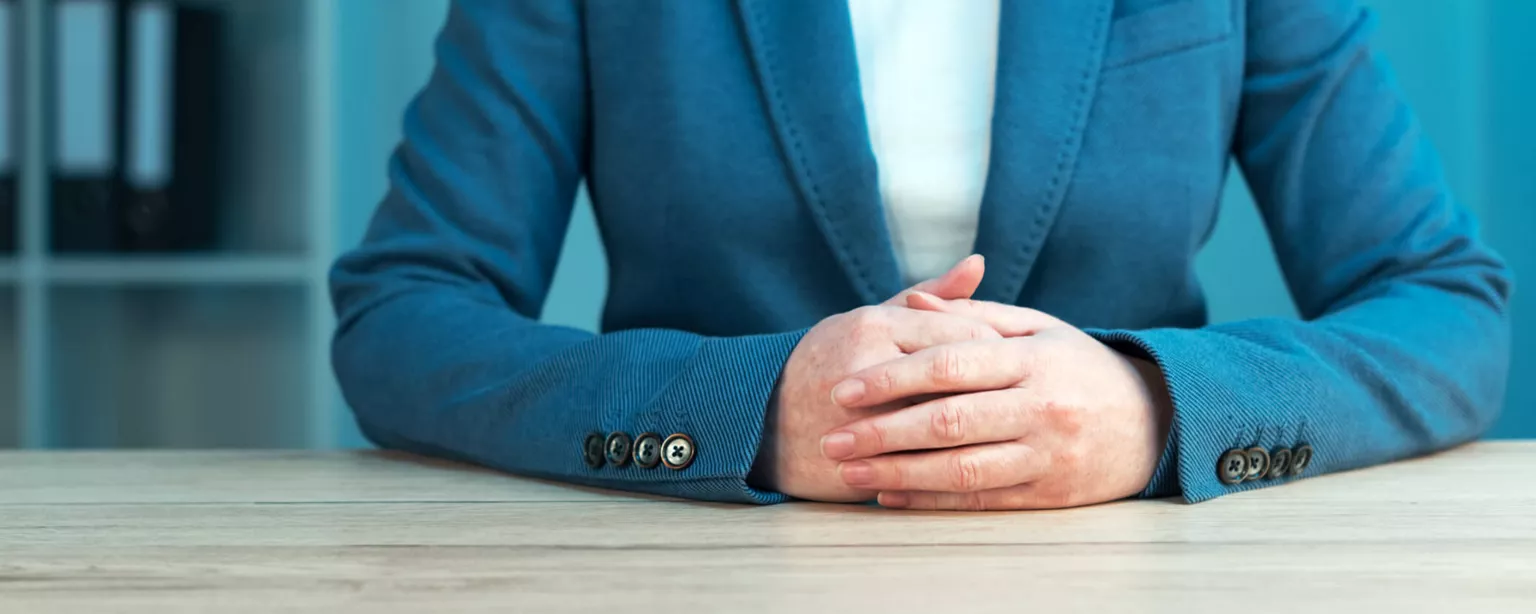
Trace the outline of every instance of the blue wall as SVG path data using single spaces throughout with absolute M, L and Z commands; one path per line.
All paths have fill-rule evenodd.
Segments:
M 1370 3 L 1382 18 L 1376 48 L 1396 67 L 1401 85 L 1443 154 L 1450 180 L 1464 202 L 1483 217 L 1487 237 L 1519 271 L 1536 276 L 1536 244 L 1525 236 L 1536 230 L 1536 115 L 1536 80 L 1521 61 L 1535 57 L 1536 2 L 1525 0 L 1377 0 Z M 445 0 L 339 0 L 338 31 L 341 123 L 338 127 L 339 245 L 355 244 L 370 211 L 385 188 L 383 165 L 399 134 L 399 112 L 431 69 L 430 46 L 446 5 Z M 1198 265 L 1207 286 L 1213 319 L 1226 320 L 1295 313 L 1252 204 L 1239 180 L 1228 189 L 1220 224 Z M 584 202 L 578 208 L 545 313 L 547 321 L 594 329 L 599 316 L 607 272 L 589 208 Z M 1521 294 L 1515 301 L 1516 347 L 1507 407 L 1492 435 L 1498 437 L 1536 437 L 1536 301 Z
M 1488 205 L 1483 210 L 1487 238 L 1504 253 L 1518 275 L 1515 301 L 1514 340 L 1515 352 L 1504 415 L 1492 435 L 1506 437 L 1536 437 L 1536 242 L 1531 239 L 1536 230 L 1536 71 L 1531 60 L 1536 57 L 1536 3 L 1528 0 L 1494 0 L 1484 36 L 1473 33 L 1467 36 L 1486 41 L 1486 66 L 1483 72 L 1487 95 L 1484 112 L 1486 162 L 1483 177 Z

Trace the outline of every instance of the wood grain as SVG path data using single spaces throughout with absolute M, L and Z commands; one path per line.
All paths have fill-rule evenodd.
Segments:
M 802 504 L 761 507 L 703 504 L 561 486 L 447 463 L 383 453 L 234 452 L 0 452 L 0 612 L 420 611 L 610 612 L 615 611 L 863 612 L 1175 611 L 1180 612 L 1417 611 L 1536 612 L 1536 442 L 1479 443 L 1433 457 L 1234 495 L 1194 506 L 1166 501 L 1125 502 L 1074 510 L 1015 513 L 901 513 L 865 506 Z

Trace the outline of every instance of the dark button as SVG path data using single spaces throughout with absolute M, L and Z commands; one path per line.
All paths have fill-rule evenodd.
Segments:
M 1269 469 L 1270 461 L 1269 453 L 1261 447 L 1255 446 L 1246 450 L 1248 465 L 1244 480 L 1249 481 L 1256 480 L 1265 476 Z
M 583 455 L 584 461 L 589 468 L 596 469 L 602 467 L 605 461 L 604 454 L 604 439 L 602 435 L 598 433 L 591 433 L 585 438 L 583 446 Z
M 1270 452 L 1271 466 L 1266 477 L 1270 479 L 1277 479 L 1285 476 L 1289 470 L 1292 457 L 1292 451 L 1288 448 L 1280 447 Z
M 1295 449 L 1293 456 L 1289 473 L 1293 476 L 1299 475 L 1306 469 L 1313 457 L 1313 450 L 1311 446 L 1307 444 L 1302 444 Z
M 668 468 L 674 470 L 681 470 L 689 466 L 696 456 L 696 450 L 694 442 L 689 436 L 680 433 L 669 436 L 662 445 L 662 463 Z
M 646 469 L 655 468 L 661 461 L 662 442 L 658 434 L 652 433 L 643 433 L 633 441 L 633 460 L 637 466 Z
M 627 464 L 630 459 L 631 438 L 624 432 L 613 432 L 608 436 L 605 446 L 606 453 L 605 458 L 608 463 L 616 467 L 621 467 Z
M 1242 482 L 1247 474 L 1249 463 L 1247 451 L 1239 449 L 1233 449 L 1226 452 L 1219 461 L 1217 474 L 1222 483 L 1231 485 Z

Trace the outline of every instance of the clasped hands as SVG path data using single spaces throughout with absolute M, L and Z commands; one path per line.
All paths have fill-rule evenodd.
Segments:
M 972 255 L 939 278 L 921 283 L 882 304 L 831 316 L 812 328 L 791 354 L 779 381 L 764 443 L 751 480 L 797 498 L 839 502 L 877 500 L 891 508 L 965 510 L 1037 509 L 1079 506 L 1129 497 L 1146 488 L 1165 443 L 1172 411 L 1160 372 L 1151 362 L 1121 354 L 1059 319 L 1027 308 L 969 299 L 984 275 L 983 259 Z

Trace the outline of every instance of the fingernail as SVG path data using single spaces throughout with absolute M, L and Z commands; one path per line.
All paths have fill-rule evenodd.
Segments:
M 980 261 L 984 262 L 984 256 L 980 254 L 972 254 L 965 259 L 968 261 L 973 260 Z
M 907 302 L 908 306 L 914 308 L 932 310 L 939 310 L 943 308 L 943 301 L 937 297 L 928 293 L 918 292 L 914 292 L 909 295 Z
M 864 397 L 866 392 L 866 387 L 863 381 L 855 379 L 846 380 L 834 387 L 832 391 L 832 398 L 836 404 L 846 407 L 856 403 Z
M 836 432 L 824 436 L 821 441 L 821 449 L 824 456 L 830 460 L 841 460 L 849 457 L 854 453 L 855 445 L 855 438 L 853 434 L 846 432 Z
M 906 508 L 910 503 L 910 498 L 906 493 L 898 492 L 882 492 L 878 494 L 877 500 L 880 505 L 890 508 Z
M 843 480 L 847 485 L 854 486 L 861 486 L 866 485 L 872 482 L 874 478 L 873 468 L 867 463 L 860 461 L 855 461 L 840 464 L 840 472 Z

